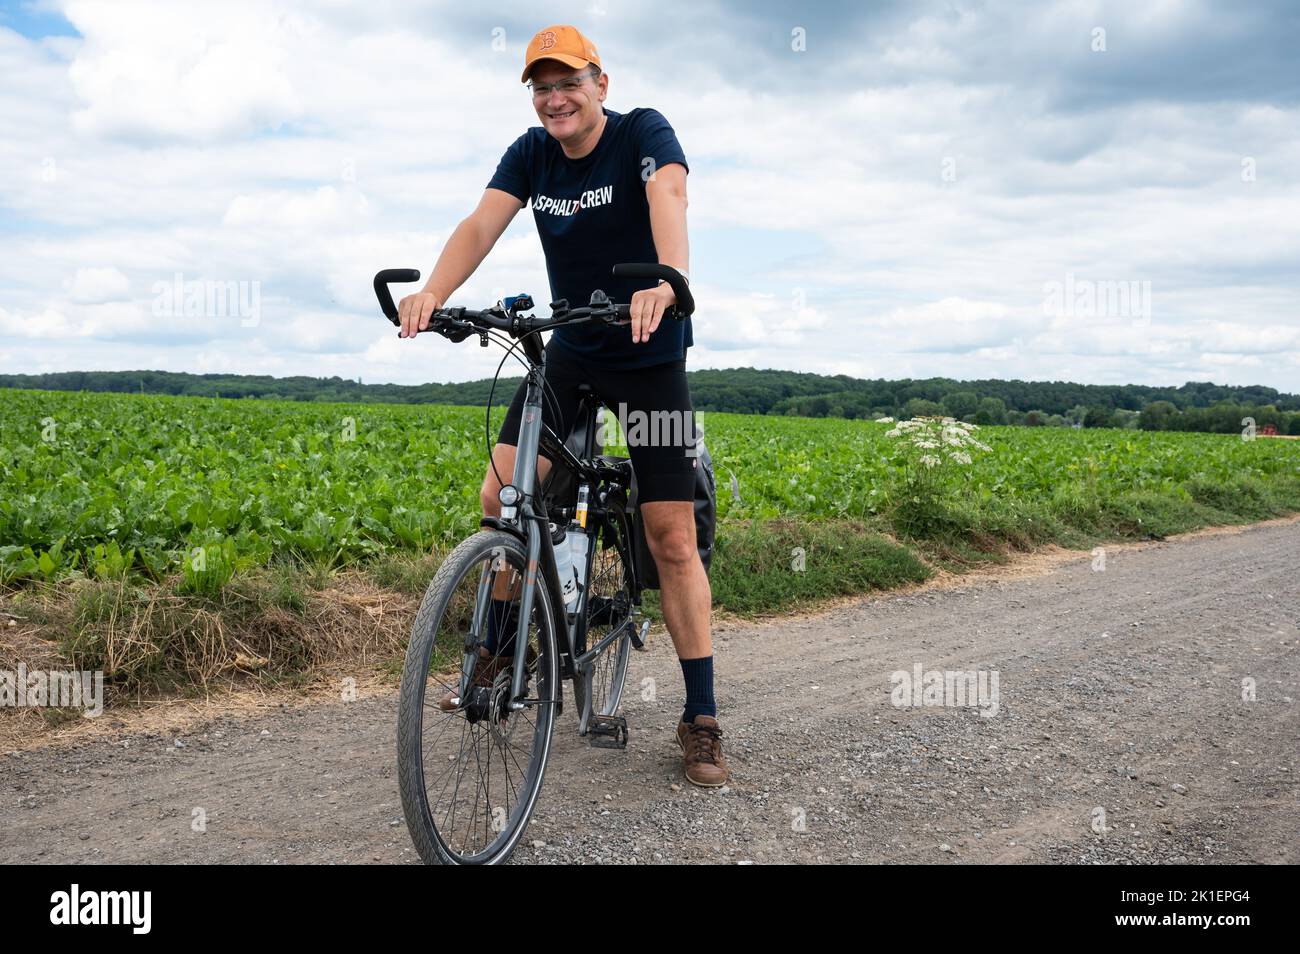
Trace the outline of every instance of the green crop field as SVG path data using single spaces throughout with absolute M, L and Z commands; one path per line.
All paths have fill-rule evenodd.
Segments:
M 162 578 L 181 569 L 196 549 L 210 549 L 231 574 L 285 556 L 328 569 L 391 551 L 424 553 L 453 543 L 477 529 L 478 491 L 486 460 L 483 410 L 433 405 L 320 404 L 7 390 L 0 401 L 0 580 L 13 583 L 80 575 Z M 721 553 L 729 526 L 792 518 L 809 522 L 853 520 L 900 538 L 1005 539 L 1018 544 L 1091 535 L 1155 535 L 1209 523 L 1246 520 L 1300 509 L 1300 442 L 1198 434 L 1099 429 L 983 428 L 977 434 L 989 447 L 963 466 L 943 466 L 922 484 L 908 478 L 917 468 L 887 423 L 703 413 L 702 418 L 718 481 Z

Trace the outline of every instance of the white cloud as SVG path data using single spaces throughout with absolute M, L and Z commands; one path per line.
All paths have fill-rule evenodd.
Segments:
M 289 52 L 311 32 L 312 22 L 300 16 L 286 17 L 271 5 L 242 2 L 194 3 L 119 2 L 110 4 L 81 0 L 67 4 L 66 16 L 87 40 L 69 67 L 69 79 L 82 106 L 71 115 L 74 130 L 89 137 L 212 140 L 278 127 L 301 114 L 303 106 L 284 69 Z
M 365 197 L 354 189 L 341 189 L 331 186 L 322 186 L 307 194 L 282 191 L 236 196 L 223 216 L 222 224 L 229 227 L 280 230 L 318 229 L 324 227 L 355 226 L 369 214 L 369 204 Z
M 79 268 L 68 287 L 69 294 L 74 301 L 80 303 L 101 303 L 123 299 L 130 291 L 130 280 L 115 267 L 101 267 L 99 268 Z
M 37 313 L 22 314 L 0 307 L 0 336 L 15 339 L 64 339 L 70 337 L 84 337 L 90 333 L 86 327 L 73 322 L 60 312 L 50 309 Z M 19 352 L 20 348 L 15 348 L 8 354 L 13 355 Z
M 1084 3 L 973 12 L 886 11 L 869 23 L 843 7 L 837 37 L 810 28 L 808 53 L 782 60 L 763 44 L 764 13 L 708 5 L 659 12 L 691 20 L 689 41 L 722 51 L 713 61 L 684 55 L 672 70 L 641 42 L 648 13 L 612 5 L 589 24 L 611 77 L 611 109 L 653 104 L 672 121 L 690 160 L 690 225 L 698 301 L 691 367 L 751 365 L 877 376 L 1019 377 L 1178 383 L 1194 375 L 1295 389 L 1300 357 L 1298 286 L 1300 187 L 1287 172 L 1300 164 L 1300 112 L 1260 63 L 1258 95 L 1192 98 L 1142 89 L 1121 97 L 1109 72 L 1134 68 L 1121 47 L 1090 61 L 1070 33 L 1103 8 Z M 15 341 L 0 356 L 0 371 L 144 366 L 283 374 L 316 373 L 409 382 L 477 378 L 493 372 L 500 354 L 427 337 L 400 343 L 377 311 L 369 281 L 379 267 L 418 267 L 426 276 L 458 221 L 474 207 L 504 148 L 535 119 L 517 76 L 533 8 L 501 13 L 508 44 L 494 49 L 491 28 L 443 3 L 382 1 L 363 10 L 293 1 L 104 4 L 75 0 L 58 4 L 83 36 L 34 41 L 0 28 L 0 143 L 0 329 Z M 522 290 L 550 300 L 540 246 L 526 210 L 453 300 L 473 307 Z M 1066 277 L 1151 282 L 1150 322 L 1064 320 L 1043 315 L 1043 284 Z M 258 283 L 263 314 L 255 328 L 216 317 L 184 321 L 155 315 L 152 288 L 179 273 L 187 280 Z M 1149 13 L 1103 4 L 1113 39 L 1153 56 L 1225 19 L 1200 8 Z M 747 238 L 763 233 L 808 238 L 786 252 Z M 1256 17 L 1226 23 L 1225 58 Z M 747 57 L 771 72 L 737 73 L 728 66 Z M 839 86 L 818 85 L 833 67 Z M 1257 176 L 1241 178 L 1247 156 Z

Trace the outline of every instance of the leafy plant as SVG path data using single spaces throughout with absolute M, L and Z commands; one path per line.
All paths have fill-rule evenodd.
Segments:
M 185 586 L 209 590 L 227 569 L 221 555 L 209 571 L 187 569 L 194 547 L 233 540 L 235 570 L 288 557 L 322 571 L 392 553 L 426 554 L 459 541 L 478 528 L 479 491 L 486 462 L 481 407 L 235 401 L 126 394 L 9 390 L 0 403 L 0 582 L 74 577 L 162 579 L 180 570 Z M 860 420 L 705 413 L 707 440 L 717 470 L 720 534 L 730 519 L 890 519 L 897 529 L 961 530 L 975 523 L 1004 529 L 1014 520 L 1080 520 L 1089 529 L 1144 527 L 1123 500 L 1165 498 L 1186 507 L 1209 504 L 1221 518 L 1279 512 L 1294 498 L 1300 477 L 1300 441 L 1140 430 L 988 427 L 971 431 L 982 447 L 947 443 L 942 420 L 912 430 Z M 973 458 L 970 466 L 952 455 L 965 451 Z M 898 524 L 904 509 L 914 522 Z M 917 438 L 940 446 L 919 448 Z

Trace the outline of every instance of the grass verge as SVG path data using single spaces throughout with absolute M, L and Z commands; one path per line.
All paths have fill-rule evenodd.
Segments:
M 202 692 L 249 679 L 270 685 L 295 686 L 321 666 L 374 664 L 397 674 L 419 600 L 445 553 L 428 555 L 389 553 L 363 566 L 329 574 L 287 562 L 238 574 L 214 595 L 183 593 L 179 579 L 141 586 L 125 580 L 85 580 L 29 586 L 0 594 L 0 670 L 18 666 L 102 670 L 113 701 L 150 692 Z M 1267 484 L 1247 477 L 1227 484 L 1196 480 L 1161 493 L 1142 492 L 1102 497 L 1074 485 L 1035 500 L 951 499 L 901 504 L 867 522 L 731 518 L 721 526 L 710 574 L 715 609 L 745 616 L 785 612 L 839 597 L 925 581 L 937 567 L 955 573 L 1049 543 L 1082 549 L 1109 541 L 1160 538 L 1208 526 L 1241 524 L 1300 511 L 1300 480 L 1283 476 Z M 659 593 L 651 590 L 644 601 L 648 614 L 659 616 Z

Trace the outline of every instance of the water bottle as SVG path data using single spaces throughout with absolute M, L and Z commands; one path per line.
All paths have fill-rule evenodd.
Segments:
M 578 596 L 576 581 L 574 574 L 571 544 L 567 538 L 565 528 L 550 523 L 559 579 L 562 587 L 563 600 L 566 605 L 566 609 L 571 609 Z
M 574 569 L 573 573 L 576 586 L 580 589 L 583 585 L 586 574 L 587 554 L 589 543 L 589 537 L 587 531 L 576 525 L 570 525 L 567 534 L 568 538 L 571 542 L 571 561 Z M 578 592 L 575 588 L 575 597 Z

